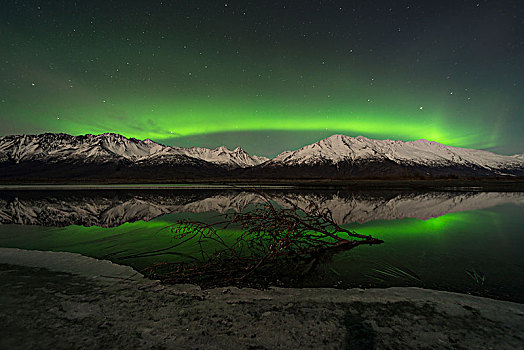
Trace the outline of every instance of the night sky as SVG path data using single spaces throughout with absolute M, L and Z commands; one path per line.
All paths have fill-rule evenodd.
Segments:
M 508 1 L 212 1 L 189 0 L 181 1 L 25 1 L 3 0 L 0 13 L 0 134 L 59 132 L 74 134 L 113 132 L 141 139 L 149 138 L 168 145 L 216 147 L 222 145 L 230 147 L 241 146 L 250 153 L 272 156 L 286 149 L 295 149 L 336 133 L 382 139 L 414 140 L 423 138 L 455 146 L 490 150 L 505 154 L 524 153 L 524 4 L 522 0 Z

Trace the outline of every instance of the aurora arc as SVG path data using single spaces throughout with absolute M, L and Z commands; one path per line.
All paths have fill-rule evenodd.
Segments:
M 279 2 L 213 3 L 197 0 L 189 2 L 125 2 L 93 0 L 88 2 L 8 2 L 0 15 L 0 46 L 5 47 L 0 64 L 0 107 L 1 135 L 60 132 L 76 135 L 112 132 L 139 139 L 148 139 L 174 146 L 241 146 L 250 153 L 269 156 L 314 142 L 336 133 L 380 139 L 399 139 L 405 141 L 425 139 L 453 146 L 492 150 L 506 154 L 522 153 L 522 78 L 520 21 L 514 15 L 521 7 L 518 2 L 484 4 L 479 6 L 451 1 L 430 2 L 415 6 L 381 3 L 350 6 L 343 2 L 303 2 L 283 5 Z
M 361 135 L 374 138 L 389 138 L 410 141 L 422 138 L 458 147 L 487 148 L 497 146 L 498 134 L 474 130 L 469 122 L 462 124 L 447 119 L 435 111 L 432 117 L 420 119 L 420 111 L 395 114 L 385 106 L 381 108 L 361 108 L 360 112 L 344 106 L 320 108 L 311 105 L 298 107 L 292 105 L 269 103 L 263 106 L 248 101 L 240 103 L 218 102 L 200 102 L 195 100 L 178 103 L 162 101 L 150 104 L 139 104 L 109 101 L 99 108 L 92 107 L 64 109 L 59 118 L 49 125 L 45 116 L 33 120 L 40 121 L 50 130 L 78 135 L 91 133 L 96 134 L 118 131 L 122 135 L 139 139 L 150 139 L 175 145 L 179 137 L 227 132 L 264 131 L 317 131 L 326 133 L 342 133 L 352 136 Z M 67 120 L 70 114 L 76 115 L 72 120 Z

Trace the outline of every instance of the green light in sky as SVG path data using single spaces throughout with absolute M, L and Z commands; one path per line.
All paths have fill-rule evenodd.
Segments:
M 343 105 L 323 108 L 311 105 L 299 106 L 274 103 L 259 104 L 249 101 L 231 103 L 204 101 L 186 101 L 181 102 L 159 101 L 154 103 L 130 102 L 125 101 L 105 103 L 96 108 L 91 106 L 80 109 L 76 108 L 63 112 L 61 118 L 53 120 L 54 130 L 78 135 L 88 133 L 97 134 L 107 132 L 116 132 L 128 137 L 143 139 L 163 140 L 172 139 L 170 143 L 175 144 L 178 137 L 226 132 L 265 131 L 312 131 L 342 133 L 352 136 L 362 135 L 373 138 L 401 139 L 406 141 L 415 140 L 422 138 L 454 146 L 478 148 L 494 147 L 497 143 L 498 135 L 484 132 L 482 125 L 476 124 L 477 130 L 473 133 L 471 124 L 449 119 L 437 112 L 400 110 L 396 112 L 384 107 L 377 106 L 373 108 L 357 106 L 353 109 Z
M 496 12 L 489 6 L 477 7 L 473 14 L 467 2 L 454 2 L 455 10 L 436 2 L 399 10 L 413 13 L 391 21 L 391 13 L 380 10 L 371 2 L 366 2 L 355 12 L 336 6 L 300 3 L 296 10 L 276 8 L 263 1 L 247 2 L 240 8 L 233 4 L 195 0 L 166 2 L 154 7 L 150 1 L 128 3 L 106 1 L 96 2 L 46 2 L 47 6 L 22 6 L 16 1 L 7 2 L 0 13 L 3 22 L 0 44 L 4 48 L 0 69 L 0 135 L 62 132 L 77 135 L 111 132 L 140 139 L 150 139 L 171 145 L 215 147 L 220 145 L 241 146 L 251 153 L 267 155 L 306 145 L 336 133 L 377 139 L 430 140 L 453 146 L 484 149 L 494 147 L 496 151 L 509 154 L 522 153 L 523 101 L 521 33 L 517 30 L 521 24 L 512 6 L 502 6 Z M 486 36 L 482 25 L 487 19 L 503 25 Z M 238 134 L 258 135 L 239 140 Z M 450 19 L 444 29 L 441 24 L 443 18 Z M 287 142 L 292 136 L 297 142 Z

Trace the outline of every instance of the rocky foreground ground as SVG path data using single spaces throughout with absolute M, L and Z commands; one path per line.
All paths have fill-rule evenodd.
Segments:
M 148 280 L 129 268 L 69 253 L 36 252 L 0 248 L 0 349 L 288 349 L 306 348 L 347 349 L 524 349 L 524 305 L 459 294 L 415 288 L 395 288 L 359 290 L 273 288 L 263 291 L 250 289 L 222 288 L 204 290 L 192 285 L 167 286 Z

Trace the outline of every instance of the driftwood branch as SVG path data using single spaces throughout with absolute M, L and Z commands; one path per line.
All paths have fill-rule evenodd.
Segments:
M 200 257 L 190 262 L 156 264 L 145 270 L 150 277 L 173 283 L 196 283 L 206 287 L 221 285 L 229 285 L 266 286 L 281 278 L 283 270 L 290 275 L 299 276 L 315 266 L 320 256 L 332 255 L 338 252 L 350 249 L 362 244 L 381 244 L 381 240 L 345 229 L 335 222 L 330 211 L 319 207 L 316 203 L 311 203 L 304 209 L 289 201 L 283 207 L 277 206 L 264 197 L 264 201 L 251 209 L 238 213 L 228 213 L 223 215 L 221 220 L 210 224 L 182 219 L 170 228 L 175 238 L 181 242 L 168 248 L 151 252 L 143 252 L 142 256 L 172 253 L 172 249 L 188 242 L 197 242 L 200 249 Z M 227 237 L 223 234 L 228 230 L 238 230 L 236 237 Z M 133 258 L 140 257 L 136 253 Z

